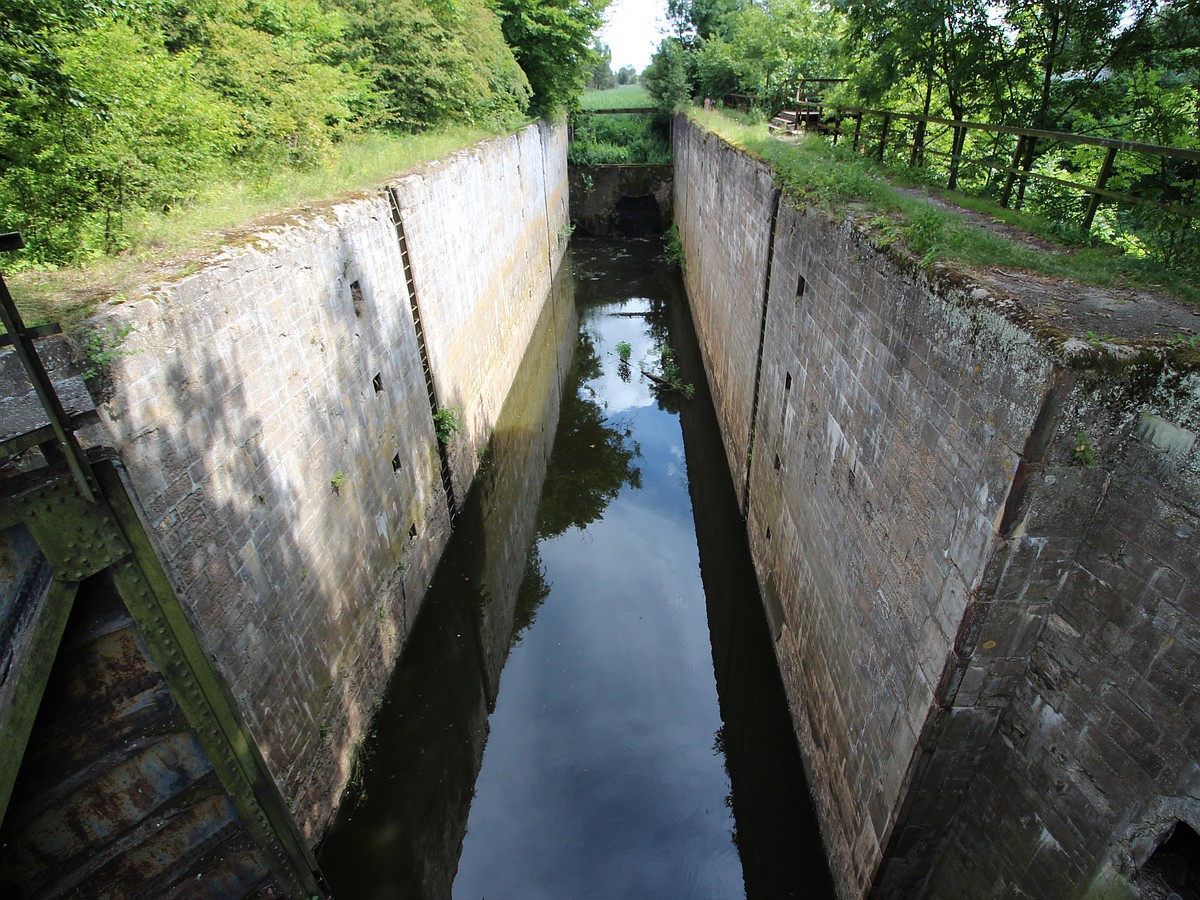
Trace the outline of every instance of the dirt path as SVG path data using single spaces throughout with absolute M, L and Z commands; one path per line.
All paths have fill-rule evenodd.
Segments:
M 1101 338 L 1131 341 L 1162 339 L 1200 334 L 1200 308 L 1152 290 L 1089 286 L 1066 279 L 1016 270 L 993 268 L 968 270 L 969 277 L 992 297 L 1019 303 L 1047 325 L 1083 337 L 1090 334 Z M 956 206 L 945 199 L 914 188 L 893 186 L 897 192 L 909 197 L 923 200 L 959 216 L 965 221 L 1014 242 L 1042 252 L 1069 254 L 1071 249 L 1032 235 L 1019 228 L 977 211 Z

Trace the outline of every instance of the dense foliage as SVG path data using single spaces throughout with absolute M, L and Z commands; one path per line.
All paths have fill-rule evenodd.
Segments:
M 569 106 L 586 85 L 593 56 L 593 37 L 603 23 L 603 13 L 611 0 L 497 0 L 497 9 L 502 14 L 503 33 L 528 79 L 533 91 L 531 110 L 535 115 L 555 115 Z
M 670 164 L 672 156 L 668 139 L 669 127 L 663 120 L 644 114 L 616 115 L 589 115 L 582 113 L 573 118 L 574 135 L 567 154 L 570 164 L 587 166 L 621 164 Z
M 668 9 L 675 34 L 661 44 L 645 82 L 663 107 L 678 106 L 681 95 L 749 104 L 770 113 L 789 105 L 799 89 L 814 93 L 813 78 L 844 78 L 846 82 L 823 92 L 826 100 L 956 119 L 1088 134 L 1187 148 L 1200 148 L 1200 3 L 1193 0 L 750 0 L 669 0 Z M 1190 218 L 1162 214 L 1153 208 L 1104 205 L 1093 231 L 1131 251 L 1194 268 L 1200 267 L 1200 240 Z M 1122 152 L 1108 188 L 1178 206 L 1195 205 L 1198 165 Z M 1043 140 L 1028 143 L 1016 163 L 1041 175 L 1086 184 L 1094 183 L 1105 153 Z M 959 185 L 994 196 L 1002 191 L 1001 168 L 1011 165 L 1015 139 L 990 139 L 988 146 L 952 148 L 946 128 L 921 139 L 945 142 L 939 152 L 989 157 L 992 169 L 965 168 Z M 1078 192 L 1033 178 L 1018 194 L 1027 209 L 1058 220 L 1066 231 L 1078 227 L 1085 211 Z
M 313 168 L 327 163 L 344 137 L 355 131 L 382 128 L 410 132 L 453 123 L 507 128 L 531 115 L 551 114 L 570 106 L 592 71 L 594 35 L 608 0 L 3 0 L 0 33 L 0 231 L 20 230 L 29 246 L 14 262 L 18 266 L 71 263 L 128 248 L 139 216 L 191 203 L 216 178 L 266 180 L 289 168 Z

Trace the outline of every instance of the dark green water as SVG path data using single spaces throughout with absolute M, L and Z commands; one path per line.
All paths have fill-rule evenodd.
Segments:
M 338 898 L 829 897 L 833 895 L 695 342 L 678 277 L 660 262 L 657 242 L 576 239 L 498 424 L 490 452 L 376 719 L 361 776 L 322 848 L 320 863 Z M 644 376 L 667 343 L 694 397 L 663 390 Z M 619 343 L 631 345 L 628 364 L 618 357 Z

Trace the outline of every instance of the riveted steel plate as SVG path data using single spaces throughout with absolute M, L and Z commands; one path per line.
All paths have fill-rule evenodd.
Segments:
M 102 504 L 91 504 L 80 495 L 73 480 L 63 477 L 43 485 L 11 501 L 22 505 L 22 517 L 58 577 L 71 581 L 81 581 L 128 555 L 130 550 L 116 521 Z

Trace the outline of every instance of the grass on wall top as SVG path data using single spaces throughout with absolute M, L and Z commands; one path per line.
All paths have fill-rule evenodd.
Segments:
M 970 269 L 1012 268 L 1097 286 L 1157 290 L 1193 304 L 1200 304 L 1200 284 L 1185 274 L 1173 271 L 1152 260 L 1126 255 L 1114 247 L 1066 243 L 1035 218 L 978 200 L 942 192 L 956 204 L 982 209 L 989 215 L 1020 227 L 1061 249 L 1043 250 L 1011 241 L 964 220 L 959 214 L 898 191 L 888 179 L 899 182 L 894 172 L 886 172 L 875 162 L 815 136 L 801 136 L 787 143 L 770 136 L 766 124 L 729 111 L 692 109 L 688 115 L 699 125 L 773 166 L 785 195 L 838 217 L 853 213 L 855 218 L 867 222 L 880 243 L 901 242 L 928 264 L 939 262 Z
M 58 321 L 71 332 L 105 300 L 121 301 L 132 298 L 157 283 L 186 275 L 199 268 L 204 257 L 252 231 L 369 190 L 376 190 L 403 173 L 498 134 L 494 131 L 459 126 L 413 135 L 370 133 L 353 137 L 341 144 L 337 157 L 326 167 L 306 172 L 291 170 L 265 183 L 233 178 L 212 184 L 203 199 L 165 214 L 149 214 L 137 225 L 135 245 L 117 257 L 99 257 L 82 266 L 50 270 L 29 270 L 5 275 L 5 279 L 27 325 Z

